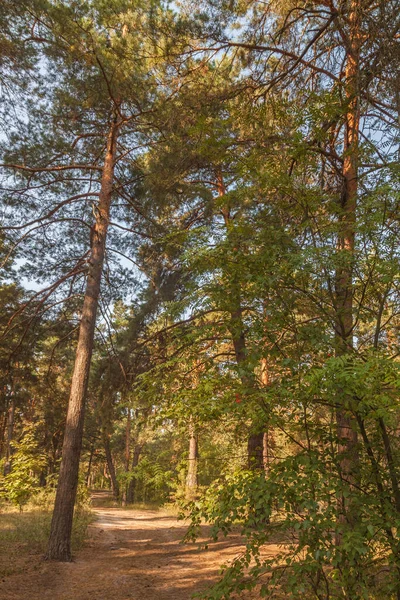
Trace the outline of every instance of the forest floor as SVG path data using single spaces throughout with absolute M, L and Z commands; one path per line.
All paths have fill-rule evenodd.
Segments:
M 217 580 L 221 565 L 230 561 L 242 551 L 242 541 L 238 535 L 231 535 L 209 546 L 207 550 L 201 549 L 198 543 L 180 543 L 188 527 L 164 510 L 112 508 L 106 506 L 100 492 L 96 494 L 93 509 L 96 519 L 89 528 L 89 537 L 83 548 L 77 552 L 72 563 L 56 563 L 43 561 L 41 555 L 31 554 L 28 561 L 24 560 L 22 568 L 2 578 L 0 582 L 0 600 L 190 600 L 192 594 L 202 591 Z M 280 549 L 272 543 L 267 552 L 273 554 Z M 254 594 L 240 598 L 256 598 Z

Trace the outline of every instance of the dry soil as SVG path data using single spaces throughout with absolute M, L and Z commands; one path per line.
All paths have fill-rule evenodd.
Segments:
M 197 544 L 181 544 L 187 528 L 185 524 L 164 511 L 111 508 L 94 505 L 96 520 L 90 527 L 89 539 L 82 550 L 78 552 L 73 563 L 51 563 L 42 561 L 40 556 L 34 555 L 25 570 L 5 577 L 0 583 L 0 600 L 189 600 L 193 593 L 203 590 L 217 579 L 221 564 L 228 562 L 242 550 L 240 537 L 234 535 L 212 544 L 205 551 Z

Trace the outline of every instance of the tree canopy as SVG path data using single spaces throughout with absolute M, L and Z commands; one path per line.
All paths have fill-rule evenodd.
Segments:
M 195 539 L 203 522 L 211 523 L 213 539 L 240 526 L 246 546 L 204 598 L 217 600 L 249 588 L 261 597 L 323 599 L 400 598 L 399 293 L 399 0 L 306 0 L 167 2 L 160 0 L 26 0 L 0 6 L 0 200 L 1 204 L 0 275 L 0 455 L 3 474 L 0 495 L 21 507 L 41 487 L 57 489 L 47 559 L 71 560 L 71 528 L 78 485 L 111 488 L 117 502 L 176 502 L 191 521 L 187 538 Z M 279 539 L 283 551 L 272 558 L 264 552 L 269 539 Z

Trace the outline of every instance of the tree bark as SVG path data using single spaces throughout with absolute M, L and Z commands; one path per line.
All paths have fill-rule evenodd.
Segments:
M 6 435 L 8 420 L 8 407 L 9 409 L 8 390 L 6 384 L 3 389 L 4 403 L 4 410 L 2 413 L 0 423 L 0 459 L 5 456 L 6 446 Z
M 130 450 L 131 443 L 130 445 L 131 429 L 131 409 L 128 407 L 127 418 L 125 433 L 125 473 L 129 473 L 130 459 L 130 454 L 131 448 Z M 124 487 L 122 502 L 123 502 L 123 506 L 127 504 L 128 489 L 129 485 L 127 482 Z
M 356 206 L 358 187 L 359 123 L 360 119 L 359 96 L 359 67 L 361 0 L 351 0 L 349 13 L 350 39 L 351 47 L 348 52 L 345 73 L 346 110 L 345 122 L 344 156 L 342 173 L 343 185 L 339 221 L 338 244 L 339 263 L 336 274 L 336 311 L 337 315 L 336 336 L 336 356 L 343 356 L 353 351 L 353 279 L 356 219 Z M 343 481 L 351 485 L 357 481 L 359 460 L 358 455 L 357 422 L 355 417 L 346 405 L 351 405 L 351 398 L 344 392 L 339 400 L 340 405 L 336 412 L 340 474 Z M 356 516 L 351 514 L 351 504 L 342 496 L 339 500 L 339 520 L 351 522 Z
M 131 411 L 129 407 L 128 409 L 127 420 L 126 426 L 125 437 L 125 471 L 127 472 L 129 471 L 130 457 L 130 447 L 131 425 Z
M 12 448 L 11 446 L 13 438 L 14 427 L 15 417 L 15 401 L 14 397 L 12 397 L 9 405 L 7 423 L 7 432 L 6 453 L 6 457 L 4 468 L 4 475 L 10 474 L 11 468 Z
M 263 432 L 259 433 L 253 433 L 249 435 L 247 447 L 248 457 L 248 468 L 255 470 L 260 470 L 264 469 L 264 433 Z
M 91 252 L 77 346 L 63 444 L 60 472 L 46 558 L 50 560 L 71 561 L 71 549 L 70 545 L 74 507 L 78 483 L 79 462 L 82 444 L 85 404 L 94 338 L 96 319 L 105 253 L 106 239 L 109 222 L 113 185 L 117 138 L 119 123 L 115 115 L 109 131 L 98 204 L 95 211 L 95 222 L 91 237 Z
M 198 485 L 198 438 L 196 434 L 192 418 L 189 425 L 189 436 L 190 434 L 189 443 L 188 470 L 186 480 L 186 486 L 185 495 L 187 500 L 193 500 L 196 496 Z
M 109 436 L 105 433 L 103 436 L 103 443 L 105 452 L 108 471 L 111 481 L 111 485 L 114 498 L 118 500 L 120 495 L 119 484 L 117 479 L 111 451 L 110 442 Z
M 89 459 L 87 471 L 85 479 L 86 483 L 86 486 L 89 487 L 90 478 L 91 474 L 91 470 L 93 459 L 94 454 L 95 450 L 95 442 L 91 443 Z
M 132 478 L 129 483 L 127 491 L 127 495 L 126 502 L 130 504 L 134 502 L 135 498 L 136 482 L 135 478 Z M 132 460 L 132 471 L 139 463 L 140 456 L 142 449 L 142 445 L 136 444 L 134 448 Z

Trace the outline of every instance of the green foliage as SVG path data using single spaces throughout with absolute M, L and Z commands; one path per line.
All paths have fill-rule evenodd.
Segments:
M 233 593 L 245 589 L 261 589 L 262 597 L 310 598 L 391 598 L 396 589 L 398 572 L 390 557 L 398 547 L 398 540 L 393 540 L 381 529 L 382 519 L 380 499 L 369 493 L 358 495 L 347 492 L 347 497 L 357 511 L 358 519 L 351 529 L 337 519 L 337 498 L 343 491 L 340 479 L 327 456 L 313 452 L 290 457 L 271 468 L 267 479 L 263 474 L 239 471 L 224 481 L 214 483 L 201 500 L 188 506 L 191 522 L 187 538 L 196 539 L 203 521 L 212 525 L 211 534 L 213 539 L 239 529 L 245 540 L 245 550 L 225 569 L 221 581 L 202 596 L 208 600 L 229 599 Z M 395 532 L 400 524 L 400 519 L 392 507 L 386 516 Z M 380 574 L 389 556 L 389 565 L 383 582 Z M 269 544 L 280 545 L 280 551 L 269 552 Z M 339 535 L 341 540 L 339 546 L 336 541 Z
M 317 3 L 191 0 L 169 4 L 153 0 L 27 1 L 21 4 L 7 0 L 0 6 L 1 89 L 21 78 L 17 106 L 4 95 L 0 116 L 24 115 L 13 120 L 0 144 L 4 173 L 0 190 L 5 233 L 0 242 L 2 259 L 18 257 L 18 272 L 4 271 L 0 293 L 2 327 L 0 400 L 3 453 L 9 439 L 16 438 L 11 472 L 2 481 L 2 495 L 21 508 L 30 499 L 49 506 L 60 457 L 63 420 L 73 360 L 81 293 L 90 260 L 88 249 L 111 114 L 121 121 L 105 275 L 89 391 L 82 472 L 95 486 L 106 482 L 104 442 L 122 488 L 134 487 L 135 500 L 160 502 L 183 497 L 188 466 L 189 423 L 199 437 L 200 455 L 196 460 L 199 500 L 187 506 L 193 522 L 188 536 L 194 539 L 203 520 L 211 524 L 213 539 L 238 527 L 247 545 L 207 597 L 218 600 L 249 587 L 267 597 L 348 600 L 400 597 L 400 453 L 399 218 L 398 129 L 397 125 L 398 77 L 392 63 L 397 40 L 392 23 L 397 0 L 364 4 L 361 0 Z M 247 470 L 246 446 L 254 434 L 268 436 L 264 469 Z M 11 281 L 28 276 L 44 283 L 44 292 L 28 294 Z M 23 431 L 24 421 L 41 419 L 37 429 Z M 81 481 L 77 503 L 87 504 L 87 492 Z M 267 552 L 271 542 L 282 544 L 273 557 Z M 36 60 L 40 66 L 31 82 L 29 73 Z M 48 486 L 38 493 L 38 473 Z
M 41 471 L 46 465 L 46 458 L 41 451 L 35 435 L 36 426 L 26 426 L 22 433 L 21 440 L 11 443 L 14 451 L 12 458 L 11 471 L 4 477 L 0 483 L 2 490 L 2 496 L 17 506 L 22 510 L 23 505 L 26 504 L 31 497 L 38 492 L 38 476 Z
M 144 456 L 140 461 L 138 465 L 128 472 L 120 472 L 118 477 L 121 484 L 128 485 L 133 480 L 135 483 L 135 502 L 154 502 L 161 503 L 169 500 L 169 496 L 174 485 L 174 472 L 169 469 L 166 470 L 164 466 L 153 460 L 148 456 Z

